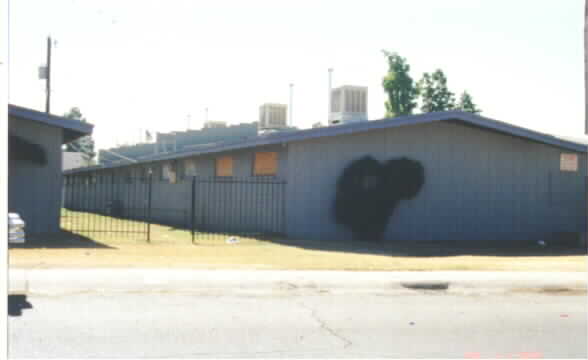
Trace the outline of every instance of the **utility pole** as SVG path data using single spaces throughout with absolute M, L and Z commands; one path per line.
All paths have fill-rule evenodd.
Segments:
M 584 5 L 585 5 L 584 14 L 585 14 L 584 23 L 584 53 L 585 87 L 585 134 L 588 134 L 588 1 L 586 1 Z M 584 231 L 583 238 L 580 242 L 582 247 L 586 248 L 588 244 L 588 228 L 584 228 L 585 232 Z M 586 212 L 585 216 L 588 216 L 588 197 L 584 200 L 586 201 L 585 206 Z M 588 176 L 586 178 L 585 186 L 588 186 Z M 587 225 L 588 227 L 588 220 Z
M 47 39 L 47 54 L 46 77 L 46 113 L 49 114 L 50 112 L 50 105 L 51 87 L 50 83 L 51 79 L 51 53 L 52 43 L 50 35 Z
M 329 123 L 331 110 L 331 105 L 332 81 L 332 74 L 333 70 L 334 69 L 330 68 L 328 70 L 329 77 L 328 75 L 328 106 L 327 123 Z
M 289 121 L 289 126 L 293 126 L 293 88 L 294 84 L 292 83 L 289 84 L 290 89 L 289 106 L 289 118 L 287 123 L 287 125 Z

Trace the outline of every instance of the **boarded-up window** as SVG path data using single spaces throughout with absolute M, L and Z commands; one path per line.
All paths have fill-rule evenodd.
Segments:
M 228 156 L 222 156 L 224 157 L 217 158 L 216 161 L 216 176 L 223 177 L 229 176 L 233 176 L 233 161 L 232 157 Z
M 560 163 L 560 170 L 563 171 L 570 171 L 574 172 L 578 171 L 578 156 L 575 154 L 569 154 L 563 153 L 561 154 Z
M 278 156 L 277 152 L 255 152 L 254 167 L 254 175 L 259 176 L 269 176 L 277 174 L 278 166 Z

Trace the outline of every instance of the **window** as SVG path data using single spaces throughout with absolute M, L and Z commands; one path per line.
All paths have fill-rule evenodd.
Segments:
M 184 163 L 185 172 L 184 172 L 186 177 L 190 177 L 197 176 L 197 172 L 196 161 L 195 159 L 186 159 Z
M 233 161 L 232 157 L 228 156 L 222 156 L 224 157 L 217 158 L 216 161 L 216 176 L 222 177 L 233 176 Z
M 176 183 L 177 166 L 176 162 L 168 162 L 163 164 L 162 169 L 162 180 L 166 181 L 170 181 L 168 182 L 174 184 Z
M 272 176 L 277 175 L 278 163 L 278 156 L 277 152 L 256 152 L 254 160 L 254 176 Z

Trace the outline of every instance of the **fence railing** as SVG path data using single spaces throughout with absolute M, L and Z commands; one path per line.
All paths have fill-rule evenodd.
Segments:
M 229 235 L 253 237 L 285 236 L 285 210 L 286 182 L 277 178 L 192 177 L 173 184 L 168 182 L 156 180 L 152 177 L 142 178 L 117 177 L 101 178 L 98 182 L 95 178 L 67 176 L 64 186 L 64 207 L 67 215 L 63 219 L 70 229 L 80 232 L 99 232 L 144 234 L 147 241 L 151 240 L 150 224 L 160 224 L 190 230 L 193 243 L 201 239 L 225 238 Z M 133 220 L 123 222 L 119 220 Z

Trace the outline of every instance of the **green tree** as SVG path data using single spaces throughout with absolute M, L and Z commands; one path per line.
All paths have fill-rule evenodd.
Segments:
M 447 88 L 447 79 L 444 73 L 439 69 L 432 73 L 433 74 L 424 73 L 422 79 L 418 82 L 417 87 L 418 91 L 421 96 L 421 112 L 426 113 L 440 111 L 447 111 L 455 109 L 455 95 Z
M 382 50 L 387 59 L 389 68 L 387 74 L 383 79 L 382 84 L 384 89 L 388 96 L 388 100 L 385 102 L 386 110 L 386 117 L 394 117 L 404 115 L 410 115 L 417 105 L 416 102 L 418 95 L 417 89 L 409 73 L 410 67 L 406 61 L 406 59 L 401 57 L 397 54 Z
M 87 135 L 89 136 L 85 136 L 66 144 L 66 151 L 79 152 L 83 152 L 85 160 L 90 164 L 96 155 L 94 141 L 91 135 Z M 80 110 L 76 107 L 72 107 L 69 112 L 65 113 L 64 117 L 75 120 L 83 122 L 88 122 L 83 116 Z
M 475 104 L 470 94 L 466 91 L 464 91 L 461 95 L 457 106 L 457 110 L 468 112 L 476 114 L 480 113 L 481 111 Z

